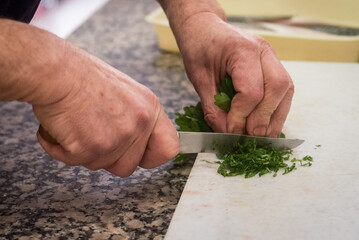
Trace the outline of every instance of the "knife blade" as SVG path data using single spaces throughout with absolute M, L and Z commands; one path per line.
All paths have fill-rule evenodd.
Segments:
M 210 152 L 214 153 L 219 152 L 225 152 L 231 150 L 234 142 L 238 142 L 242 143 L 247 140 L 251 139 L 255 139 L 259 145 L 265 145 L 267 144 L 274 148 L 278 150 L 283 150 L 292 149 L 302 144 L 305 140 L 297 139 L 273 138 L 252 136 L 226 133 L 199 132 L 188 132 L 178 131 L 179 138 L 180 144 L 180 153 L 189 153 Z

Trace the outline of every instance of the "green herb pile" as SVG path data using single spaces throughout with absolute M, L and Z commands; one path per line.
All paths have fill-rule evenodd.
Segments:
M 263 146 L 257 146 L 257 142 L 253 139 L 242 143 L 234 143 L 232 151 L 225 153 L 218 153 L 217 158 L 223 161 L 216 162 L 220 165 L 217 172 L 224 176 L 230 176 L 243 175 L 247 178 L 257 175 L 261 176 L 265 174 L 274 172 L 274 177 L 277 176 L 277 172 L 281 169 L 285 170 L 282 174 L 286 174 L 296 169 L 296 163 L 300 163 L 301 166 L 312 166 L 312 157 L 306 156 L 302 159 L 298 159 L 294 158 L 290 160 L 290 155 L 292 154 L 292 150 L 282 151 L 277 150 L 267 145 Z M 213 131 L 204 119 L 204 113 L 200 102 L 198 102 L 196 106 L 188 106 L 184 108 L 184 114 L 176 113 L 177 117 L 175 121 L 179 127 L 179 131 L 208 132 L 213 132 Z M 233 86 L 232 80 L 228 75 L 222 82 L 219 88 L 220 93 L 214 96 L 215 104 L 224 111 L 229 112 L 231 106 L 231 102 L 236 92 Z M 175 164 L 181 164 L 187 161 L 188 157 L 192 154 L 179 154 L 174 161 Z M 285 138 L 285 136 L 282 132 L 280 138 Z M 292 163 L 290 167 L 286 162 Z
M 244 175 L 246 179 L 257 175 L 261 176 L 265 174 L 274 172 L 273 177 L 277 176 L 277 172 L 281 169 L 284 169 L 283 175 L 288 173 L 296 169 L 296 163 L 300 163 L 301 166 L 312 166 L 312 157 L 306 156 L 302 159 L 298 159 L 294 158 L 290 160 L 290 155 L 292 154 L 292 150 L 282 151 L 277 150 L 267 145 L 263 146 L 257 146 L 256 140 L 252 139 L 241 144 L 239 143 L 234 143 L 233 150 L 227 153 L 218 153 L 217 158 L 224 161 L 218 161 L 219 167 L 217 172 L 224 176 L 229 176 Z M 285 162 L 293 163 L 289 165 Z

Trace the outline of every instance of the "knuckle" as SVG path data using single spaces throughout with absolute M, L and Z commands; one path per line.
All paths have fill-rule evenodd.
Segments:
M 227 113 L 226 113 L 218 108 L 213 106 L 206 109 L 205 107 L 204 112 L 204 118 L 205 122 L 209 125 L 212 130 L 216 132 L 226 132 L 226 119 Z
M 286 121 L 286 115 L 280 114 L 281 115 L 277 116 L 276 120 L 275 120 L 278 126 L 282 127 L 283 126 L 285 121 Z
M 70 155 L 71 156 L 70 159 L 64 159 L 63 162 L 70 166 L 76 166 L 83 165 L 84 161 L 83 155 L 85 154 L 85 150 L 86 148 L 81 141 L 75 141 L 70 144 L 62 146 Z
M 63 147 L 67 150 L 66 151 L 73 155 L 79 153 L 81 148 L 81 143 L 78 141 L 73 141 L 70 143 L 64 143 Z
M 267 49 L 269 52 L 269 50 L 273 50 L 273 49 L 269 43 L 270 42 L 268 42 L 262 37 L 258 35 L 254 35 L 254 39 L 257 44 L 259 47 L 259 48 L 263 49 Z
M 148 89 L 144 89 L 146 90 L 143 93 L 143 97 L 144 97 L 141 102 L 138 102 L 136 108 L 133 109 L 133 118 L 135 119 L 128 119 L 131 121 L 135 121 L 134 127 L 136 128 L 143 129 L 141 130 L 146 129 L 153 124 L 155 116 L 155 111 L 152 109 L 160 109 L 160 105 L 158 100 L 156 96 Z M 132 129 L 132 131 L 136 130 L 137 129 Z
M 104 133 L 95 130 L 90 138 L 86 138 L 87 135 L 78 135 L 77 140 L 71 142 L 64 145 L 64 149 L 70 154 L 72 159 L 66 162 L 65 163 L 71 166 L 83 165 L 89 162 L 91 156 L 97 156 L 101 155 L 105 152 L 109 151 L 112 146 L 112 139 L 105 135 L 100 135 Z
M 153 117 L 153 113 L 152 113 L 147 109 L 143 107 L 139 107 L 134 110 L 133 111 L 131 115 L 125 122 L 121 122 L 117 125 L 117 129 L 116 130 L 118 134 L 118 135 L 113 137 L 122 142 L 124 141 L 129 142 L 130 139 L 134 139 L 138 135 L 144 132 L 148 132 L 150 129 L 154 120 Z
M 268 119 L 273 115 L 274 111 L 274 109 L 271 109 L 269 108 L 264 107 L 259 110 L 257 110 L 257 115 L 258 113 L 259 118 L 268 118 Z
M 180 149 L 179 145 L 178 144 L 174 145 L 173 143 L 173 145 L 169 147 L 165 155 L 164 154 L 165 159 L 167 159 L 168 160 L 173 158 L 179 153 Z
M 247 93 L 248 97 L 248 99 L 250 99 L 253 101 L 251 102 L 255 102 L 257 103 L 261 102 L 264 96 L 263 91 L 255 90 L 257 91 L 251 91 Z
M 284 123 L 286 119 L 286 115 L 280 114 L 282 115 L 278 115 L 275 119 L 274 118 L 270 125 L 270 130 L 269 128 L 270 136 L 273 137 L 279 137 L 283 127 Z
M 259 40 L 258 41 L 260 45 L 261 50 L 262 48 L 262 56 L 269 55 L 275 55 L 275 52 L 271 45 L 265 40 L 263 38 Z
M 170 149 L 169 149 L 165 151 L 162 155 L 162 158 L 158 160 L 161 162 L 151 167 L 152 168 L 157 167 L 165 163 L 176 156 L 179 152 L 179 147 L 174 148 Z
M 92 139 L 89 143 L 89 148 L 88 148 L 91 155 L 97 156 L 102 155 L 108 152 L 112 149 L 114 144 L 113 143 L 111 139 L 109 138 L 103 137 L 105 138 L 96 138 Z
M 180 149 L 179 145 L 177 141 L 174 141 L 170 139 L 168 139 L 167 143 L 162 146 L 161 156 L 162 160 L 161 160 L 159 165 L 166 162 L 171 159 L 173 158 L 179 153 Z
M 216 123 L 218 118 L 217 115 L 211 112 L 208 112 L 204 114 L 204 118 L 207 123 L 211 126 Z
M 114 136 L 117 140 L 121 142 L 125 141 L 129 141 L 129 139 L 132 139 L 135 133 L 136 129 L 136 124 L 137 124 L 134 119 L 129 119 L 129 120 L 125 122 L 121 122 L 117 125 L 117 129 L 114 131 L 116 131 L 118 136 Z
M 276 75 L 275 79 L 272 79 L 272 84 L 271 84 L 273 89 L 279 92 L 287 92 L 290 88 L 290 83 L 289 78 L 284 74 L 282 74 L 277 76 Z
M 293 94 L 294 96 L 295 91 L 295 87 L 292 81 L 290 81 L 288 92 L 292 98 Z
M 136 125 L 142 129 L 145 128 L 145 129 L 152 123 L 153 119 L 153 114 L 147 109 L 143 107 L 137 109 L 135 114 L 135 118 L 137 122 Z
M 264 50 L 267 51 L 273 51 L 273 49 L 269 43 L 270 42 L 268 42 L 264 39 L 262 37 L 258 36 L 258 41 L 261 45 Z
M 240 89 L 239 90 L 239 94 L 242 99 L 246 99 L 246 102 L 248 102 L 248 104 L 255 105 L 262 101 L 263 97 L 264 97 L 264 93 L 263 89 L 248 87 L 244 87 Z M 240 103 L 240 101 L 233 101 L 231 102 L 235 104 L 236 102 Z M 236 99 L 236 96 L 235 97 Z

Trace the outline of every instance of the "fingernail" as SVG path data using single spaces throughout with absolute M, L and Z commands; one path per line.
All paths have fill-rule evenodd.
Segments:
M 253 135 L 260 136 L 265 136 L 266 134 L 266 130 L 267 130 L 266 128 L 262 126 L 263 127 L 256 127 L 253 132 L 255 134 Z

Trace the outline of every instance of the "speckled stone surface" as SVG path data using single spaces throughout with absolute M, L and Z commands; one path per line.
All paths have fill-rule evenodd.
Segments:
M 174 167 L 171 162 L 152 170 L 137 169 L 133 175 L 127 178 L 120 178 L 102 170 L 93 172 L 81 167 L 70 167 L 52 159 L 42 150 L 35 137 L 38 123 L 29 104 L 16 102 L 0 102 L 0 239 L 163 239 L 191 168 L 191 164 L 180 168 Z M 198 98 L 187 78 L 179 55 L 161 52 L 158 47 L 154 27 L 144 21 L 144 17 L 159 5 L 154 1 L 144 0 L 137 1 L 113 0 L 91 17 L 86 23 L 70 36 L 69 41 L 92 53 L 150 88 L 158 97 L 171 119 L 174 119 L 174 113 L 180 111 L 184 106 L 197 103 Z

